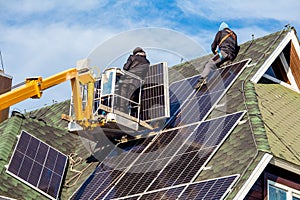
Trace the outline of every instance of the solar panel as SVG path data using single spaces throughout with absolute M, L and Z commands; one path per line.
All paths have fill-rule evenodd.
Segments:
M 101 162 L 101 163 L 90 176 L 82 185 L 72 196 L 71 199 L 86 199 L 90 198 L 94 199 L 97 198 L 101 198 L 108 192 L 115 182 L 117 180 L 118 180 L 128 167 L 133 163 L 136 158 L 145 148 L 149 144 L 153 138 L 153 136 L 148 138 L 132 141 L 132 146 L 127 151 L 117 146 L 106 159 Z
M 192 123 L 203 120 L 207 117 L 216 104 L 223 96 L 239 75 L 250 61 L 249 59 L 236 63 L 232 64 L 221 69 L 217 70 L 208 77 L 207 84 L 202 87 L 200 91 L 192 95 L 188 96 L 187 100 L 186 100 L 171 118 L 168 123 L 167 127 L 176 127 Z M 182 90 L 188 90 L 184 87 L 178 89 Z M 191 84 L 189 87 L 192 88 Z
M 202 199 L 209 200 L 219 199 L 218 200 L 224 199 L 230 189 L 236 181 L 240 175 L 231 175 L 229 176 L 223 177 L 207 180 L 184 184 L 174 186 L 166 188 L 162 188 L 158 190 L 147 192 L 140 194 L 134 195 L 130 197 L 126 198 L 118 198 L 121 199 L 137 199 L 141 200 L 146 199 L 178 199 L 187 200 L 185 199 L 194 200 Z
M 65 155 L 24 131 L 22 131 L 7 169 L 7 173 L 8 173 L 33 188 L 37 190 L 49 198 L 53 199 L 57 199 L 59 196 L 61 186 L 64 175 L 65 170 L 67 163 L 67 157 Z
M 183 105 L 184 101 L 190 96 L 194 93 L 193 84 L 194 86 L 199 78 L 199 74 L 198 76 L 191 77 L 186 79 L 175 82 L 172 83 L 169 88 L 170 100 L 170 115 L 172 116 L 177 112 L 175 111 L 179 110 L 181 105 Z
M 157 190 L 161 188 L 165 188 L 187 183 L 194 181 L 199 173 L 212 156 L 217 149 L 230 133 L 244 114 L 244 112 L 238 112 L 233 114 L 191 125 L 165 131 L 158 136 L 154 141 L 146 143 L 148 146 L 142 150 L 140 154 L 134 154 L 129 157 L 130 162 L 127 162 L 127 155 L 123 155 L 122 159 L 116 159 L 113 163 L 119 163 L 120 166 L 116 166 L 107 174 L 99 174 L 95 176 L 96 183 L 90 184 L 93 188 L 85 191 L 82 199 L 89 198 L 105 198 L 110 199 L 115 198 L 128 197 L 132 195 Z M 126 166 L 120 163 L 126 162 Z M 130 159 L 133 155 L 135 160 Z M 108 182 L 105 181 L 110 177 Z M 93 194 L 89 194 L 92 190 Z M 113 173 L 113 176 L 108 175 Z
M 141 105 L 140 119 L 146 121 L 151 121 L 156 120 L 161 118 L 165 118 L 170 116 L 169 100 L 168 79 L 168 70 L 167 63 L 160 63 L 155 65 L 151 65 L 145 79 L 144 85 L 142 90 Z
M 184 199 L 182 200 L 188 199 L 192 200 L 201 199 L 224 199 L 228 191 L 232 186 L 235 182 L 239 176 L 237 175 L 230 175 L 232 176 L 223 177 L 215 179 L 193 183 L 187 186 L 183 193 L 180 195 L 179 199 Z

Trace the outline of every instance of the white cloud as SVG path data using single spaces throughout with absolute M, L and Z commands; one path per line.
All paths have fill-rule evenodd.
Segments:
M 1 2 L 1 9 L 11 12 L 18 13 L 22 15 L 39 13 L 43 12 L 54 11 L 62 11 L 66 13 L 71 12 L 82 11 L 95 8 L 95 7 L 102 6 L 106 5 L 109 1 L 110 0 L 100 0 L 102 1 L 92 0 L 78 1 L 74 2 L 73 0 L 66 0 L 62 1 L 58 0 L 45 0 L 41 1 L 37 0 L 18 0 L 14 1 L 5 1 Z
M 0 49 L 3 55 L 6 73 L 14 76 L 14 83 L 19 83 L 27 77 L 40 75 L 44 78 L 74 66 L 76 61 L 89 55 L 99 44 L 104 47 L 103 58 L 109 58 L 103 63 L 109 63 L 113 58 L 105 55 L 120 55 L 126 57 L 137 44 L 149 49 L 149 58 L 155 62 L 159 60 L 177 60 L 176 53 L 188 58 L 204 55 L 203 53 L 188 45 L 181 39 L 175 39 L 159 33 L 164 40 L 154 37 L 157 41 L 148 42 L 153 35 L 142 33 L 118 40 L 115 43 L 106 43 L 110 39 L 122 34 L 126 31 L 138 28 L 153 27 L 162 27 L 175 29 L 185 33 L 187 37 L 203 48 L 209 50 L 215 31 L 205 27 L 199 22 L 191 22 L 195 14 L 213 21 L 224 19 L 274 18 L 280 20 L 298 20 L 299 16 L 297 2 L 292 0 L 277 3 L 273 1 L 250 2 L 238 1 L 200 1 L 193 0 L 177 1 L 177 7 L 158 6 L 150 1 L 133 1 L 125 0 L 113 2 L 108 0 L 89 0 L 77 2 L 70 0 L 63 1 L 55 0 L 40 1 L 36 0 L 19 0 L 17 1 L 1 1 L 0 14 L 1 19 L 0 26 Z M 43 100 L 30 100 L 15 106 L 33 108 L 38 104 L 51 103 L 52 99 L 60 101 L 70 97 L 70 84 L 66 83 L 44 92 Z M 239 42 L 244 42 L 250 39 L 252 32 L 258 37 L 269 33 L 262 27 L 246 25 L 234 30 L 238 33 Z M 168 50 L 169 54 L 162 53 L 154 56 L 153 48 Z M 187 15 L 178 17 L 178 7 Z M 191 30 L 186 30 L 187 26 L 190 26 Z M 105 44 L 111 44 L 106 48 Z M 124 63 L 120 60 L 119 64 Z
M 188 15 L 192 14 L 199 15 L 206 18 L 211 19 L 217 20 L 224 19 L 230 19 L 253 18 L 270 18 L 278 20 L 282 20 L 295 21 L 299 19 L 300 15 L 300 8 L 298 0 L 291 0 L 281 1 L 281 0 L 247 1 L 231 0 L 233 1 L 219 0 L 205 0 L 200 2 L 196 0 L 188 0 L 186 1 L 178 0 L 177 5 Z
M 13 77 L 13 85 L 24 81 L 26 77 L 41 76 L 45 78 L 70 68 L 75 67 L 77 60 L 87 57 L 90 51 L 97 46 L 97 44 L 114 35 L 114 31 L 107 29 L 87 29 L 79 26 L 69 27 L 63 24 L 51 24 L 53 25 L 43 27 L 39 26 L 6 27 L 0 25 L 0 29 L 2 30 L 0 39 L 1 49 L 4 61 L 5 72 Z M 70 83 L 66 83 L 44 92 L 43 96 L 41 100 L 29 100 L 17 105 L 13 106 L 19 108 L 36 108 L 38 105 L 43 106 L 45 102 L 50 103 L 54 100 L 60 101 L 70 98 Z

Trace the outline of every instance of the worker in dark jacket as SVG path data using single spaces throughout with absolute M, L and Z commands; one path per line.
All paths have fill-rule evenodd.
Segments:
M 132 100 L 130 101 L 138 102 L 139 98 L 139 92 L 141 84 L 140 80 L 144 81 L 145 78 L 149 69 L 150 63 L 148 59 L 146 57 L 146 53 L 141 47 L 137 47 L 133 50 L 133 54 L 128 57 L 127 62 L 123 65 L 123 70 L 127 71 L 139 77 L 141 79 L 139 80 L 127 74 L 126 74 L 120 78 L 121 82 L 120 93 L 121 97 L 128 99 Z M 129 100 L 122 99 L 120 102 L 120 111 L 127 113 L 129 111 L 133 112 L 132 111 L 127 109 L 129 104 L 128 105 Z M 132 104 L 130 104 L 132 108 L 133 107 L 137 107 Z
M 143 79 L 146 75 L 148 71 L 150 63 L 148 59 L 146 58 L 146 54 L 144 50 L 140 47 L 136 47 L 133 51 L 133 54 L 129 56 L 126 63 L 124 64 L 123 69 L 138 76 Z
M 202 85 L 206 83 L 206 79 L 209 74 L 212 70 L 215 70 L 221 66 L 224 62 L 229 60 L 232 61 L 235 59 L 239 51 L 239 47 L 237 41 L 237 36 L 228 26 L 225 22 L 222 22 L 217 33 L 213 42 L 211 45 L 211 51 L 212 51 L 214 55 L 206 64 L 203 71 L 202 70 L 201 76 L 197 83 L 194 87 L 195 89 L 199 89 Z

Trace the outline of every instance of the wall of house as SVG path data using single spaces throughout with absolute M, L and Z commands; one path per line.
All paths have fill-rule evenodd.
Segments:
M 12 80 L 12 78 L 4 74 L 2 70 L 0 70 L 0 94 L 2 94 L 6 92 L 11 90 Z M 8 118 L 9 112 L 9 108 L 5 109 L 0 111 L 0 123 Z
M 300 191 L 300 175 L 290 172 L 286 170 L 272 165 L 268 165 L 267 167 L 255 183 L 245 198 L 245 200 L 268 200 L 268 196 L 267 189 L 268 184 L 267 181 L 269 180 L 282 184 Z

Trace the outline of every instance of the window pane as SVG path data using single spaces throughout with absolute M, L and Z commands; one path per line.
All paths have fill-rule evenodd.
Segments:
M 293 196 L 292 200 L 300 200 L 300 198 L 294 197 Z
M 283 190 L 270 185 L 269 186 L 269 199 L 272 200 L 286 200 L 286 191 Z

